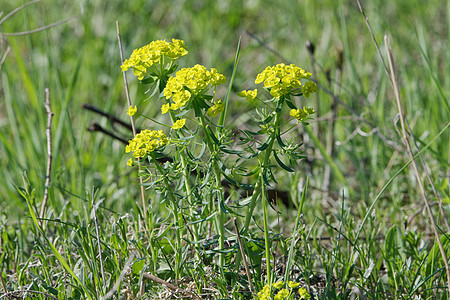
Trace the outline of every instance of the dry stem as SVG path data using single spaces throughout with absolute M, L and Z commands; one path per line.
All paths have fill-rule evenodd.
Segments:
M 144 215 L 145 224 L 147 224 L 147 212 L 145 200 L 145 190 L 143 184 L 143 179 L 141 175 L 141 165 L 139 161 L 138 162 L 138 166 L 141 196 L 142 203 L 142 207 Z M 121 61 L 122 65 L 124 61 L 123 49 L 121 39 L 119 26 L 119 22 L 117 21 L 116 20 L 116 25 L 118 40 L 119 47 L 120 53 Z M 126 74 L 124 70 L 123 74 L 125 89 L 128 107 L 132 105 L 129 92 L 127 79 Z M 133 134 L 133 136 L 136 136 L 136 131 L 135 124 L 133 116 L 130 116 L 131 123 Z
M 50 97 L 49 89 L 47 87 L 45 90 L 45 103 L 44 103 L 48 117 L 47 122 L 46 132 L 47 140 L 47 155 L 48 157 L 46 174 L 45 189 L 43 200 L 41 207 L 40 213 L 39 215 L 41 219 L 41 227 L 42 225 L 42 219 L 44 216 L 46 205 L 48 198 L 48 189 L 50 185 L 51 177 L 52 152 L 51 141 L 51 125 L 52 121 L 53 113 L 51 112 Z
M 447 259 L 445 250 L 442 245 L 435 221 L 429 204 L 425 190 L 419 173 L 416 161 L 414 159 L 414 155 L 412 151 L 411 147 L 406 130 L 406 117 L 404 113 L 400 97 L 398 84 L 394 66 L 393 58 L 391 50 L 388 45 L 387 41 L 387 37 L 385 35 L 385 40 L 386 48 L 390 70 L 390 78 L 393 85 L 397 106 L 399 112 L 402 132 L 404 142 L 406 146 L 408 154 L 412 161 L 412 166 L 415 173 L 418 184 L 420 191 L 421 196 L 423 200 L 431 222 L 431 226 L 436 238 L 446 270 L 447 275 L 448 293 L 450 297 L 450 270 Z

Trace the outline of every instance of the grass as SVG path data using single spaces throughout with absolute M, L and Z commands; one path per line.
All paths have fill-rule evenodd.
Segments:
M 242 264 L 232 265 L 242 257 L 236 239 L 236 230 L 231 222 L 224 227 L 227 237 L 223 273 L 219 272 L 217 259 L 220 240 L 216 237 L 202 236 L 201 247 L 191 243 L 187 232 L 178 259 L 184 266 L 176 283 L 172 266 L 176 241 L 170 211 L 163 205 L 152 205 L 153 236 L 146 235 L 136 172 L 126 167 L 127 156 L 121 143 L 103 134 L 86 130 L 91 120 L 129 140 L 131 133 L 104 118 L 83 109 L 81 104 L 88 103 L 125 120 L 126 101 L 114 22 L 119 19 L 125 54 L 153 40 L 179 38 L 185 40 L 190 54 L 180 61 L 180 68 L 200 63 L 231 78 L 238 41 L 241 37 L 239 61 L 231 91 L 227 118 L 231 127 L 248 128 L 251 116 L 242 113 L 250 108 L 235 93 L 254 88 L 253 78 L 267 66 L 283 62 L 294 63 L 310 71 L 321 87 L 317 96 L 311 96 L 309 104 L 319 111 L 309 127 L 292 132 L 298 141 L 304 143 L 302 150 L 306 156 L 290 174 L 279 168 L 276 173 L 277 188 L 289 195 L 284 204 L 280 201 L 263 216 L 263 206 L 256 205 L 255 224 L 241 239 L 249 263 L 250 278 L 256 293 L 266 284 L 268 259 L 273 281 L 293 280 L 306 289 L 314 299 L 421 299 L 449 299 L 447 277 L 439 248 L 423 205 L 396 117 L 398 113 L 393 90 L 355 1 L 233 1 L 107 1 L 63 1 L 57 6 L 44 0 L 27 7 L 1 24 L 0 60 L 5 55 L 0 72 L 0 178 L 4 178 L 0 187 L 0 299 L 19 297 L 31 299 L 99 299 L 103 297 L 138 299 L 166 299 L 196 295 L 206 299 L 251 299 L 249 280 Z M 450 214 L 449 129 L 450 53 L 449 48 L 450 2 L 381 1 L 362 3 L 384 56 L 383 35 L 388 34 L 392 46 L 405 114 L 444 208 L 441 215 L 436 195 L 421 166 L 421 174 L 447 258 L 450 254 L 449 230 L 444 223 Z M 44 196 L 47 152 L 46 135 L 45 88 L 49 88 L 53 113 L 52 134 L 53 165 L 44 228 L 39 227 L 38 211 Z M 131 98 L 149 116 L 161 121 L 158 108 L 145 101 L 145 87 L 129 76 Z M 17 37 L 4 34 L 34 29 L 76 15 L 76 19 L 37 33 Z M 2 18 L 19 5 L 16 1 L 4 1 Z M 170 292 L 159 279 L 176 285 L 181 289 Z M 139 128 L 153 127 L 141 117 L 136 123 Z M 305 45 L 308 40 L 315 45 L 313 56 Z M 271 251 L 266 253 L 264 234 L 268 236 Z M 158 201 L 158 194 L 148 192 L 154 204 Z M 228 90 L 222 87 L 217 93 L 224 97 Z

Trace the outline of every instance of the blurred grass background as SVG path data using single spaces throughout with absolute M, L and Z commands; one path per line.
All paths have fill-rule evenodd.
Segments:
M 104 201 L 103 205 L 122 213 L 134 207 L 138 188 L 135 174 L 127 168 L 123 144 L 106 136 L 85 130 L 93 119 L 109 130 L 119 130 L 106 120 L 81 108 L 82 103 L 89 103 L 126 120 L 126 106 L 115 25 L 119 20 L 125 56 L 129 56 L 132 50 L 157 39 L 184 39 L 190 53 L 180 61 L 182 67 L 197 63 L 216 68 L 230 78 L 238 37 L 242 37 L 241 54 L 234 86 L 235 92 L 254 87 L 254 77 L 267 66 L 282 62 L 294 63 L 312 72 L 314 78 L 344 104 L 337 107 L 337 119 L 332 132 L 335 148 L 331 157 L 342 176 L 334 172 L 328 194 L 321 191 L 327 163 L 318 150 L 319 146 L 312 138 L 305 137 L 305 150 L 309 157 L 294 176 L 279 180 L 289 182 L 292 190 L 309 175 L 313 195 L 306 205 L 305 216 L 328 218 L 323 212 L 339 209 L 338 201 L 345 195 L 346 205 L 357 215 L 362 215 L 383 185 L 407 160 L 393 122 L 397 113 L 392 90 L 356 2 L 340 0 L 280 1 L 251 0 L 195 1 L 55 1 L 43 0 L 24 9 L 1 24 L 0 57 L 6 55 L 0 71 L 0 207 L 2 222 L 15 223 L 26 213 L 26 205 L 13 186 L 23 186 L 22 175 L 26 173 L 35 190 L 36 202 L 43 197 L 47 154 L 45 130 L 47 120 L 44 107 L 44 88 L 50 88 L 53 116 L 53 165 L 49 215 L 68 220 L 81 209 L 83 199 L 95 185 Z M 449 122 L 450 60 L 450 1 L 377 0 L 362 3 L 384 55 L 383 35 L 389 35 L 396 60 L 402 96 L 411 126 L 421 148 Z M 402 223 L 420 204 L 414 176 L 406 170 L 390 186 L 377 206 L 377 215 L 387 223 Z M 447 175 L 449 150 L 449 133 L 448 129 L 424 154 L 432 177 L 444 200 L 449 202 L 449 184 Z M 317 99 L 311 98 L 311 106 L 318 105 L 319 113 L 311 128 L 324 148 L 334 99 L 322 89 Z M 129 73 L 132 101 L 142 108 L 145 99 L 144 90 Z M 36 33 L 22 36 L 7 35 L 38 28 L 73 16 L 67 23 Z M 237 119 L 246 107 L 238 96 L 232 95 L 232 118 Z M 25 2 L 13 0 L 3 0 L 0 9 L 5 15 Z M 147 102 L 145 111 L 150 115 L 158 115 L 160 106 Z M 305 44 L 308 40 L 315 45 L 314 67 Z M 419 226 L 425 226 L 425 217 L 419 217 Z M 341 56 L 343 64 L 340 72 L 338 60 Z

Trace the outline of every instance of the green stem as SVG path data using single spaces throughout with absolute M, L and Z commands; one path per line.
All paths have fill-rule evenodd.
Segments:
M 261 192 L 262 197 L 263 215 L 264 223 L 264 227 L 265 249 L 266 262 L 267 278 L 267 284 L 271 285 L 272 284 L 271 275 L 271 268 L 270 261 L 271 263 L 270 256 L 270 251 L 271 245 L 269 237 L 268 218 L 268 212 L 267 201 L 265 186 L 263 182 L 261 182 L 262 190 L 262 194 Z M 261 181 L 263 180 L 262 175 L 260 179 Z
M 225 214 L 220 207 L 220 202 L 224 202 L 223 194 L 223 190 L 221 182 L 221 169 L 218 164 L 216 159 L 214 156 L 217 149 L 214 144 L 210 135 L 210 133 L 207 129 L 205 120 L 203 115 L 200 115 L 201 126 L 202 126 L 206 138 L 206 142 L 212 157 L 212 161 L 214 169 L 216 182 L 216 188 L 219 192 L 219 199 L 217 199 L 219 208 L 216 220 L 216 229 L 219 234 L 219 247 L 222 251 L 225 247 L 224 243 L 225 237 L 225 231 L 224 227 L 225 219 Z M 224 253 L 221 252 L 219 255 L 219 265 L 222 275 L 225 262 L 225 258 Z
M 176 233 L 176 242 L 175 265 L 175 280 L 176 282 L 179 278 L 181 266 L 181 255 L 182 251 L 181 246 L 181 236 L 180 231 L 183 225 L 183 221 L 181 213 L 178 206 L 177 200 L 173 192 L 169 182 L 166 175 L 159 162 L 152 155 L 152 159 L 156 168 L 163 178 L 169 196 L 172 204 L 172 210 L 174 218 L 174 222 L 176 225 L 175 231 Z
M 189 203 L 193 203 L 192 198 L 192 191 L 191 186 L 189 181 L 190 173 L 189 173 L 187 160 L 186 153 L 183 151 L 177 151 L 181 160 L 181 161 L 183 172 L 184 185 L 186 193 L 188 200 Z M 194 239 L 196 243 L 199 239 L 198 226 L 195 224 L 193 225 L 194 229 Z M 176 121 L 176 118 L 173 112 L 174 111 L 169 111 L 170 117 L 173 125 Z M 184 136 L 181 131 L 179 131 L 175 130 L 175 133 L 178 139 L 180 136 Z M 190 204 L 190 216 L 193 216 L 193 208 Z

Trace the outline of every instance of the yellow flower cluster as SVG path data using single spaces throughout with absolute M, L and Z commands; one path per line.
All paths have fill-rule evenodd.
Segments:
M 291 93 L 292 89 L 297 89 L 301 87 L 301 79 L 310 79 L 311 73 L 308 72 L 299 67 L 295 66 L 294 64 L 286 65 L 282 63 L 275 66 L 269 66 L 261 73 L 257 75 L 255 82 L 257 84 L 264 82 L 264 87 L 270 90 L 271 95 L 274 97 L 279 97 L 283 95 L 287 95 Z M 308 91 L 312 92 L 313 88 L 308 84 Z
M 125 71 L 133 67 L 133 72 L 136 77 L 141 81 L 144 77 L 148 68 L 152 66 L 161 62 L 161 58 L 164 56 L 174 60 L 181 56 L 185 56 L 188 52 L 185 48 L 184 41 L 176 39 L 172 39 L 171 43 L 164 40 L 160 40 L 154 41 L 149 44 L 138 49 L 135 49 L 129 59 L 125 60 L 121 67 L 122 71 Z
M 250 90 L 243 90 L 243 91 L 238 93 L 237 95 L 241 97 L 246 97 L 246 100 L 249 101 L 255 99 L 257 95 L 257 89 L 252 90 L 254 91 Z
M 155 151 L 155 150 L 168 144 L 169 140 L 162 130 L 157 131 L 155 130 L 149 130 L 145 129 L 139 133 L 132 139 L 131 139 L 126 147 L 126 153 L 133 152 L 133 157 L 137 158 L 141 158 L 145 157 L 149 153 Z
M 173 125 L 172 128 L 176 130 L 179 129 L 183 128 L 185 126 L 186 120 L 187 119 L 181 119 L 177 120 Z
M 271 298 L 270 285 L 268 284 L 264 286 L 262 290 L 258 292 L 257 296 L 257 300 L 268 300 L 272 299 L 277 300 L 283 300 L 287 298 L 291 295 L 293 291 L 292 290 L 298 287 L 299 285 L 300 284 L 293 281 L 290 281 L 286 284 L 288 285 L 290 289 L 282 288 L 284 284 L 282 280 L 272 284 L 272 289 L 277 290 L 278 290 L 274 296 L 275 297 Z M 300 297 L 300 299 L 310 299 L 310 295 L 306 290 L 305 288 L 301 288 L 298 290 Z
M 203 94 L 209 85 L 214 86 L 225 83 L 227 78 L 222 74 L 218 73 L 216 69 L 212 68 L 208 71 L 204 66 L 198 64 L 190 68 L 184 68 L 178 71 L 175 76 L 170 77 L 164 90 L 164 96 L 168 99 L 172 98 L 173 103 L 163 105 L 161 109 L 163 114 L 168 112 L 169 110 L 176 110 L 186 105 L 193 95 L 199 95 Z
M 214 104 L 214 105 L 209 108 L 207 112 L 208 116 L 212 117 L 212 118 L 217 116 L 219 114 L 223 112 L 224 108 L 224 104 L 219 98 Z
M 298 122 L 301 122 L 306 121 L 311 118 L 309 117 L 313 114 L 317 112 L 313 109 L 315 108 L 306 107 L 303 107 L 303 109 L 293 109 L 290 111 L 290 115 L 294 118 L 298 120 Z

